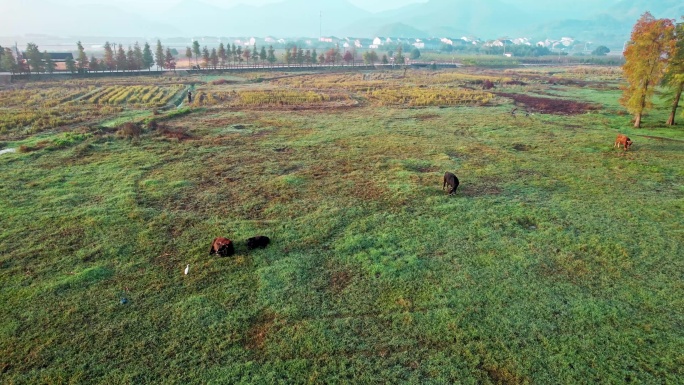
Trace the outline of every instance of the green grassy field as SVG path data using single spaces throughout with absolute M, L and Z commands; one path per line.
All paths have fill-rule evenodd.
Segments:
M 29 152 L 0 154 L 0 384 L 281 383 L 489 383 L 498 384 L 645 383 L 684 383 L 684 129 L 663 127 L 667 110 L 658 108 L 645 118 L 645 129 L 633 130 L 618 104 L 617 84 L 559 85 L 507 71 L 501 74 L 526 80 L 527 86 L 498 84 L 492 92 L 518 92 L 595 104 L 599 109 L 576 115 L 534 113 L 533 106 L 517 106 L 533 114 L 512 116 L 512 99 L 500 97 L 484 105 L 414 108 L 376 105 L 360 90 L 339 89 L 358 105 L 274 106 L 240 108 L 229 95 L 246 84 L 213 86 L 197 83 L 198 92 L 224 92 L 228 99 L 171 116 L 164 121 L 168 130 L 185 133 L 184 139 L 170 138 L 150 129 L 136 139 L 119 138 L 108 125 L 166 117 L 138 107 L 37 134 L 20 127 L 0 138 L 0 149 L 27 147 Z M 473 86 L 469 82 L 431 83 L 429 71 L 398 79 L 399 73 L 377 74 L 372 87 L 414 86 L 424 90 Z M 209 242 L 221 235 L 236 241 L 236 255 L 230 258 L 208 257 Z M 462 182 L 455 197 L 441 191 L 443 172 L 453 171 Z M 270 237 L 273 243 L 265 250 L 247 251 L 244 240 L 259 233 Z M 306 75 L 318 92 L 329 89 L 337 75 Z M 627 153 L 612 147 L 617 132 L 629 134 L 636 144 Z M 276 82 L 253 86 L 259 89 L 298 88 Z

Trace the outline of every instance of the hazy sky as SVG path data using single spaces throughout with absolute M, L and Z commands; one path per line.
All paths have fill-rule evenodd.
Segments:
M 109 4 L 119 6 L 123 8 L 128 5 L 133 5 L 147 9 L 158 7 L 167 7 L 181 1 L 182 0 L 121 0 L 117 1 L 107 0 L 48 0 L 50 1 L 68 4 Z M 428 0 L 347 0 L 352 4 L 372 12 L 376 12 L 401 7 L 409 4 L 425 2 Z M 228 8 L 234 5 L 241 4 L 261 5 L 278 2 L 282 2 L 284 0 L 199 0 L 206 3 Z M 317 2 L 326 0 L 311 0 L 312 6 Z M 6 1 L 22 1 L 20 0 L 0 0 L 0 4 Z

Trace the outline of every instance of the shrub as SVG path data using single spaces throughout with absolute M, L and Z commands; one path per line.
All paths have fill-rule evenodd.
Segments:
M 138 138 L 141 133 L 141 128 L 137 124 L 130 122 L 123 124 L 117 131 L 116 135 L 123 138 Z

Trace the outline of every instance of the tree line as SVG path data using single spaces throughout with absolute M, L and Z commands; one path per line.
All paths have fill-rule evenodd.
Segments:
M 630 40 L 624 53 L 625 63 L 623 67 L 624 75 L 627 81 L 627 85 L 623 87 L 623 94 L 620 100 L 621 104 L 632 114 L 635 128 L 641 127 L 642 119 L 645 112 L 653 106 L 652 100 L 658 86 L 662 87 L 667 100 L 671 103 L 671 111 L 666 125 L 674 125 L 676 112 L 684 89 L 684 15 L 681 22 L 677 23 L 671 19 L 655 19 L 651 13 L 647 12 L 640 17 L 633 28 Z

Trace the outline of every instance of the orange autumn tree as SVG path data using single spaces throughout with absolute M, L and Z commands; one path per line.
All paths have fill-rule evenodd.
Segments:
M 676 113 L 680 100 L 682 94 L 684 90 L 684 15 L 682 18 L 682 22 L 677 24 L 675 30 L 675 48 L 670 60 L 664 79 L 664 83 L 671 93 L 670 95 L 671 107 L 670 115 L 666 124 L 671 126 L 675 124 L 675 119 Z
M 642 15 L 633 28 L 631 40 L 624 53 L 625 61 L 623 68 L 628 84 L 623 90 L 623 95 L 619 102 L 634 116 L 634 127 L 639 128 L 641 124 L 642 116 L 645 110 L 652 107 L 651 99 L 657 86 L 663 77 L 668 63 L 668 58 L 674 48 L 674 22 L 669 19 L 656 19 L 647 11 Z

